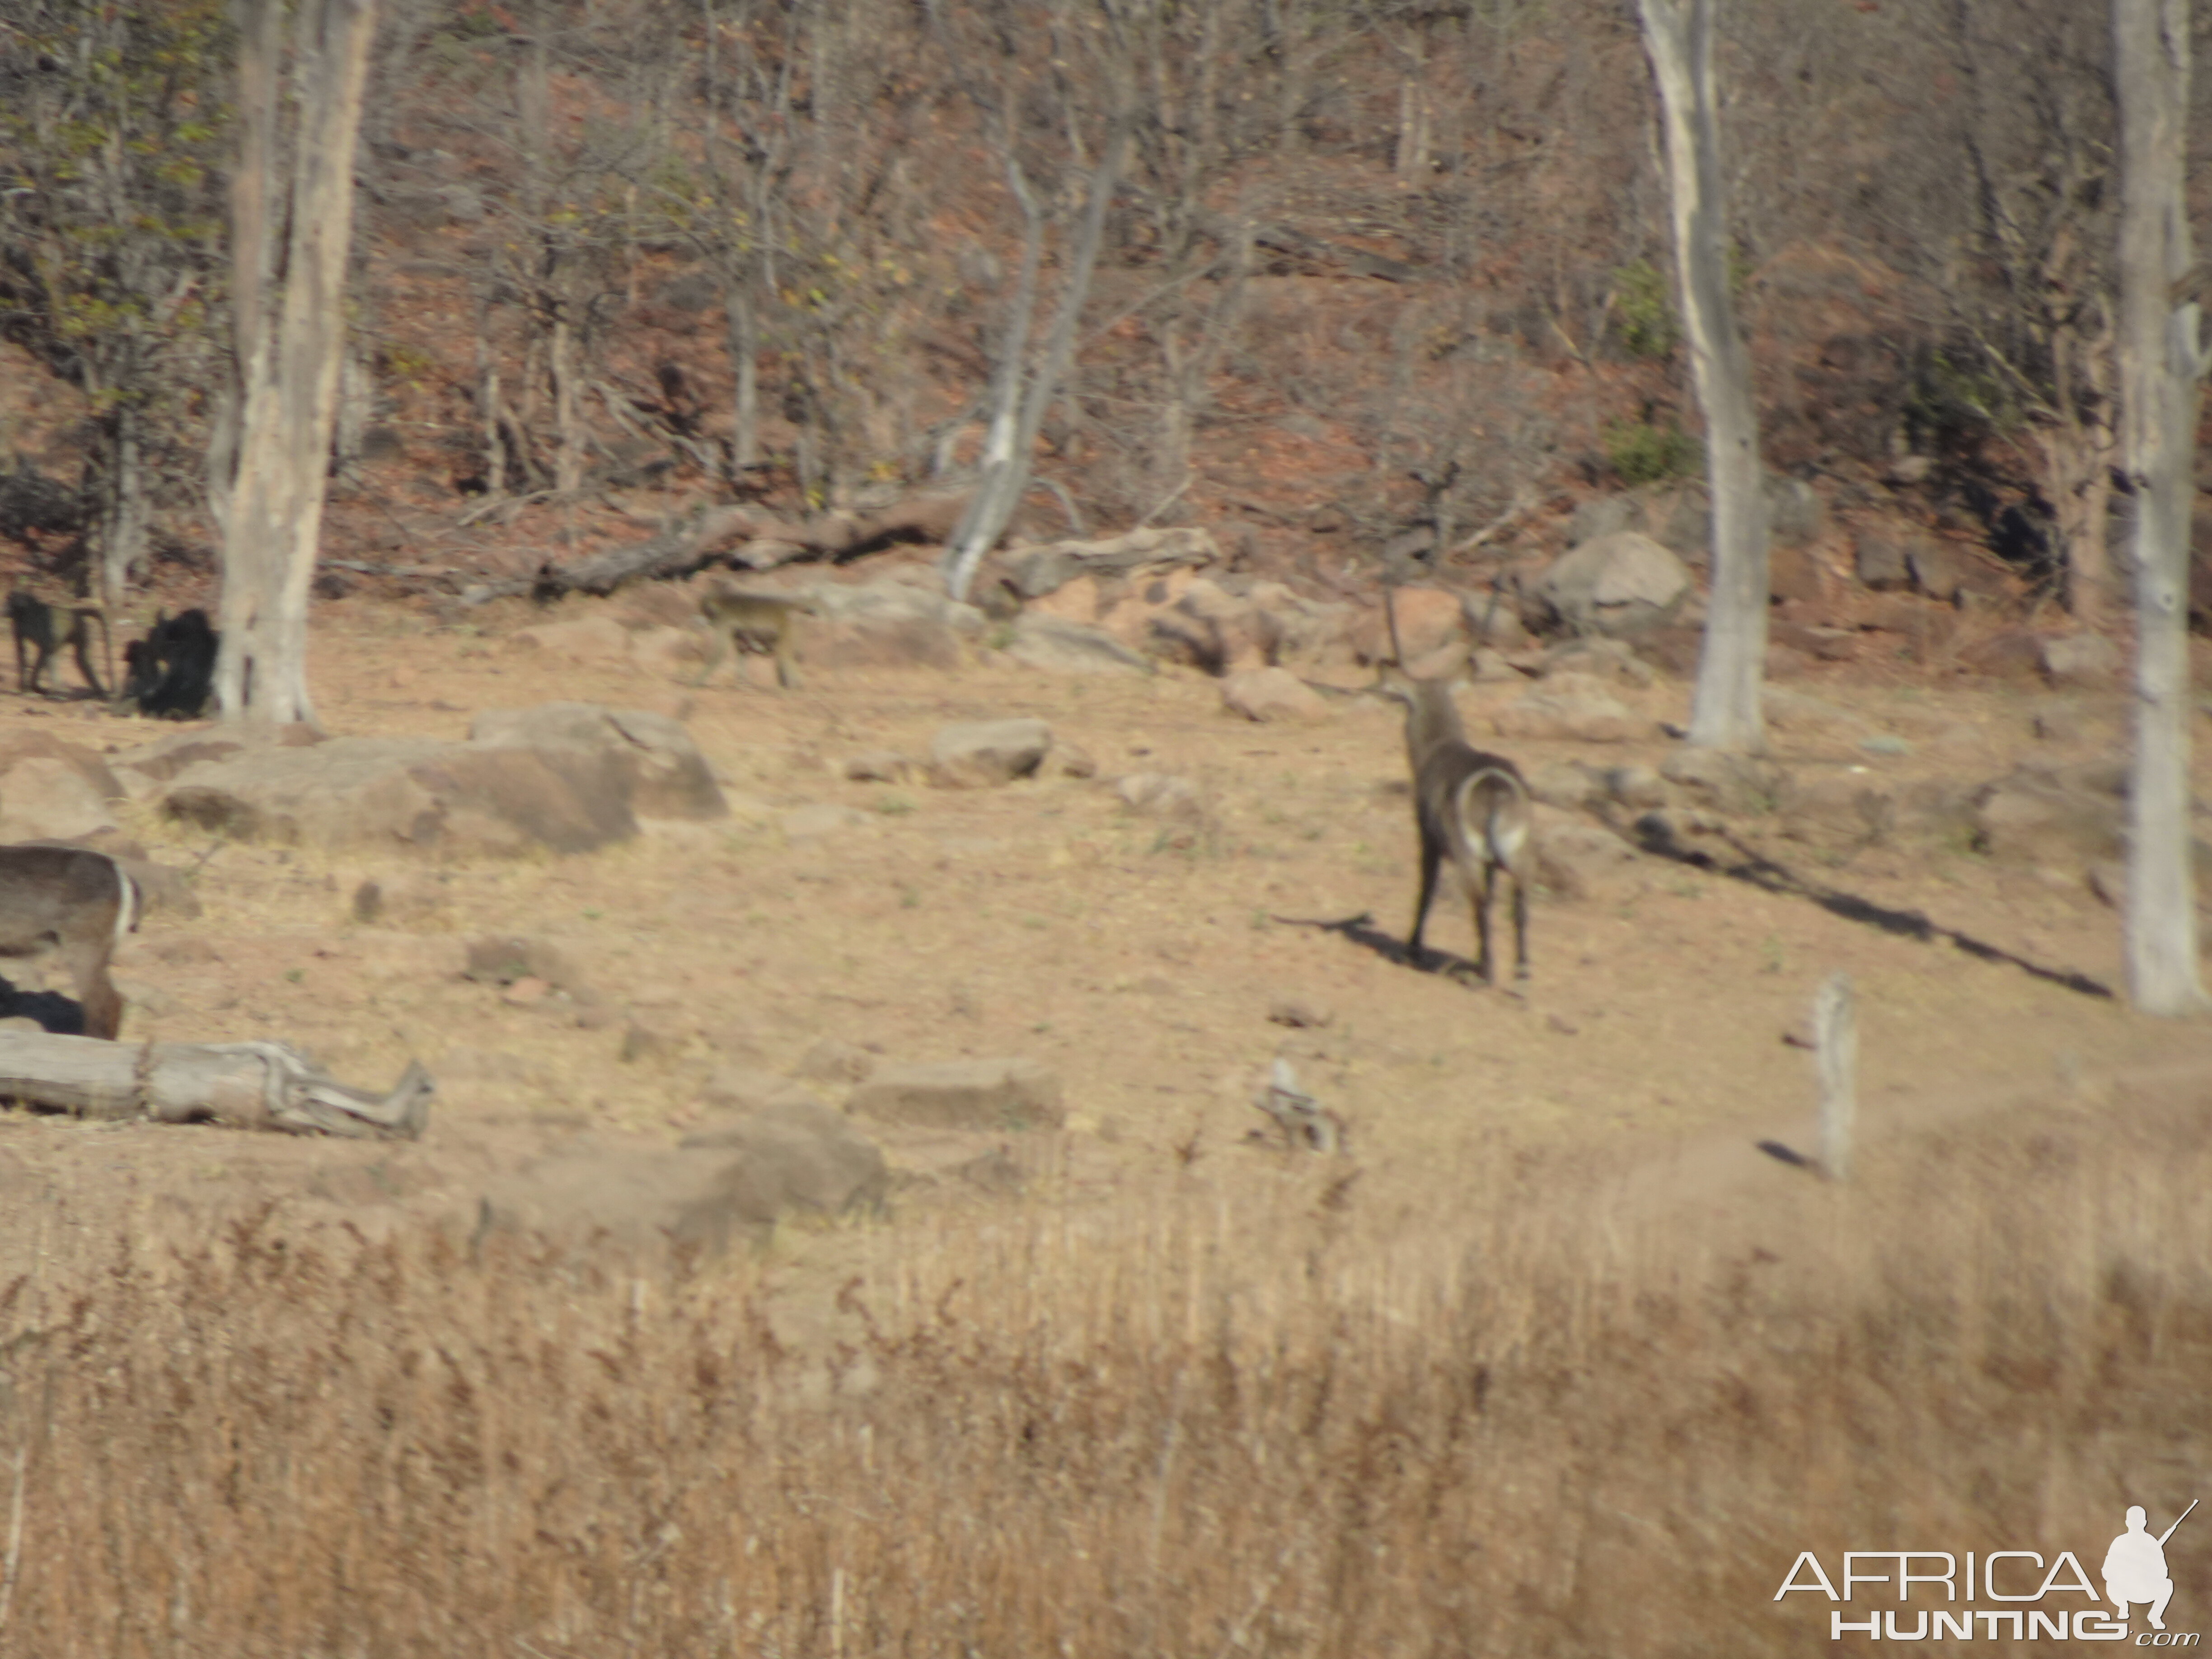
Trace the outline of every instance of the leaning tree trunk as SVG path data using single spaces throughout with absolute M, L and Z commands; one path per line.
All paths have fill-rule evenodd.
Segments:
M 2195 441 L 2207 355 L 2200 340 L 2200 307 L 2189 295 L 2192 250 L 2185 196 L 2185 149 L 2189 100 L 2191 7 L 2188 0 L 2112 0 L 2123 164 L 2120 359 L 2123 465 L 2133 488 L 2137 641 L 2135 746 L 2130 799 L 2130 847 L 2125 949 L 2130 997 L 2144 1012 L 2169 1016 L 2195 1012 L 2207 1003 L 2198 975 L 2191 830 L 2189 659 L 2185 617 Z
M 946 550 L 940 568 L 948 595 L 964 600 L 981 560 L 1004 532 L 1027 489 L 1036 437 L 1073 354 L 1074 332 L 1085 301 L 1103 234 L 1105 212 L 1115 189 L 1131 126 L 1123 118 L 1109 134 L 1091 179 L 1087 204 L 1058 312 L 1039 367 L 1024 390 L 1020 364 L 1035 289 L 1035 259 L 1041 228 L 1017 164 L 1008 163 L 1029 223 L 1022 283 L 994 387 L 994 407 L 978 490 Z
M 242 410 L 236 466 L 224 517 L 223 641 L 216 686 L 224 718 L 285 723 L 313 721 L 305 672 L 307 605 L 319 543 L 343 355 L 343 295 L 352 220 L 353 163 L 374 18 L 374 0 L 309 0 L 297 20 L 296 48 L 302 59 L 301 112 L 285 216 L 265 212 L 274 146 L 264 142 L 276 127 L 273 0 L 252 0 L 241 54 L 241 176 L 260 161 L 262 210 L 240 211 L 251 188 L 234 192 L 234 268 L 239 305 L 257 302 L 240 319 Z M 274 319 L 258 301 L 261 274 L 273 268 L 265 244 L 272 219 L 289 220 L 282 289 Z
M 1661 95 L 1679 275 L 1695 382 L 1705 417 L 1714 534 L 1711 600 L 1695 692 L 1689 741 L 1701 746 L 1749 751 L 1765 745 L 1761 699 L 1770 591 L 1766 520 L 1748 352 L 1734 319 L 1723 250 L 1723 212 L 1712 76 L 1713 0 L 1639 0 L 1645 40 Z

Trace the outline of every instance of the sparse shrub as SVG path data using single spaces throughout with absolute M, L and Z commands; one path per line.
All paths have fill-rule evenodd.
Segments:
M 1621 267 L 1614 273 L 1612 317 L 1613 332 L 1623 350 L 1634 358 L 1650 360 L 1662 359 L 1673 354 L 1681 335 L 1664 275 L 1648 260 L 1638 260 Z
M 1632 487 L 1675 477 L 1694 476 L 1704 466 L 1701 441 L 1682 430 L 1679 423 L 1670 419 L 1663 424 L 1647 419 L 1608 421 L 1602 432 L 1607 460 L 1620 478 Z

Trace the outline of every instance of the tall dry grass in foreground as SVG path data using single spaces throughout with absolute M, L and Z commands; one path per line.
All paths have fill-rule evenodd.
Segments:
M 826 1357 L 779 1348 L 749 1264 L 643 1279 L 583 1271 L 509 1237 L 303 1249 L 269 1215 L 180 1255 L 110 1238 L 0 1285 L 0 1499 L 8 1656 L 416 1656 L 1322 1655 L 1830 1653 L 1826 1602 L 1771 1598 L 1799 1549 L 2075 1549 L 2094 1571 L 2129 1501 L 2168 1516 L 2203 1489 L 2212 1369 L 2212 1166 L 2201 1090 L 2088 1113 L 2045 1109 L 1915 1141 L 1842 1194 L 1775 1170 L 1770 1214 L 1632 1198 L 1596 1176 L 1506 1165 L 1456 1188 L 1457 1208 L 1398 1203 L 1324 1168 L 1222 1156 L 1165 1177 L 1158 1194 L 873 1233 L 882 1261 L 846 1290 L 866 1335 Z M 2212 1546 L 2184 1533 L 2173 1545 L 2176 1629 L 2212 1616 Z

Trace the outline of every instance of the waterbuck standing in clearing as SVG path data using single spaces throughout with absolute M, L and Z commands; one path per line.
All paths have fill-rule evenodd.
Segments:
M 1449 855 L 1468 892 L 1479 942 L 1475 971 L 1485 983 L 1495 983 L 1491 926 L 1498 870 L 1502 867 L 1512 877 L 1516 979 L 1528 979 L 1527 898 L 1534 868 L 1532 819 L 1528 787 L 1511 760 L 1476 750 L 1468 742 L 1452 696 L 1456 678 L 1417 679 L 1394 664 L 1381 668 L 1376 690 L 1407 708 L 1406 738 L 1420 847 L 1420 886 L 1407 949 L 1415 966 L 1425 963 L 1422 938 L 1443 859 Z
M 143 896 L 136 881 L 112 859 L 97 852 L 63 846 L 30 844 L 0 848 L 0 959 L 30 959 L 57 952 L 73 981 L 88 1036 L 113 1041 L 119 1030 L 124 1005 L 107 972 L 112 954 L 125 935 L 136 929 L 143 909 Z

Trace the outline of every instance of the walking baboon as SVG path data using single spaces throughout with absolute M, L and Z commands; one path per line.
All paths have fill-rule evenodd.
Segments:
M 104 611 L 82 605 L 58 613 L 57 608 L 27 591 L 17 590 L 9 597 L 7 610 L 14 640 L 20 692 L 43 693 L 41 682 L 51 658 L 65 645 L 73 653 L 81 674 L 95 696 L 105 702 L 114 678 L 112 636 Z M 89 653 L 91 630 L 95 623 L 100 631 L 106 673 L 106 683 L 92 665 Z M 69 619 L 66 633 L 57 632 L 57 614 L 66 614 Z
M 64 846 L 30 844 L 0 848 L 0 958 L 30 959 L 57 952 L 73 981 L 88 1036 L 110 1041 L 117 1037 L 125 1006 L 107 972 L 113 951 L 125 934 L 137 928 L 143 898 L 137 882 L 113 860 L 103 854 Z
M 804 596 L 747 591 L 726 583 L 710 587 L 701 599 L 701 616 L 712 638 L 708 661 L 691 684 L 702 685 L 734 647 L 739 653 L 774 654 L 780 689 L 795 689 L 799 684 L 793 640 L 793 614 L 818 615 L 814 601 Z
M 1382 668 L 1375 690 L 1407 708 L 1406 738 L 1420 848 L 1419 890 L 1407 949 L 1416 967 L 1424 962 L 1422 939 L 1442 860 L 1449 854 L 1468 894 L 1478 939 L 1477 975 L 1486 983 L 1495 983 L 1490 929 L 1497 873 L 1501 866 L 1512 877 L 1516 980 L 1529 977 L 1526 932 L 1528 888 L 1534 876 L 1532 816 L 1527 784 L 1510 759 L 1475 750 L 1467 740 L 1452 697 L 1455 679 L 1416 679 L 1393 664 Z

